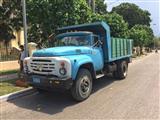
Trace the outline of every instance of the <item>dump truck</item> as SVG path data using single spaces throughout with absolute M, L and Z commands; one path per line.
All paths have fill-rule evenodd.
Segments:
M 53 42 L 55 46 L 47 48 L 40 49 L 35 51 L 31 57 L 25 58 L 24 63 L 24 69 L 27 81 L 32 86 L 39 91 L 47 90 L 62 89 L 69 90 L 74 99 L 78 101 L 82 101 L 88 98 L 92 91 L 93 81 L 110 73 L 112 74 L 114 78 L 118 79 L 122 79 L 126 78 L 128 70 L 128 65 L 131 61 L 132 51 L 132 39 L 116 38 L 112 38 L 110 32 L 110 28 L 108 24 L 102 21 L 103 22 L 98 22 L 86 24 L 77 25 L 69 26 L 57 29 L 57 34 Z

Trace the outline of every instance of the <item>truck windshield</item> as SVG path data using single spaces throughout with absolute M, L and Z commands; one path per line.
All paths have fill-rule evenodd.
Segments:
M 84 35 L 86 36 L 66 36 L 58 38 L 57 38 L 56 42 L 56 46 L 90 46 L 91 42 L 90 41 L 90 36 L 88 35 Z

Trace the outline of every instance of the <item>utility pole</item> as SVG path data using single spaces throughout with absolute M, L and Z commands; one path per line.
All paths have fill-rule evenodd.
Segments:
M 87 0 L 89 8 L 90 6 L 92 10 L 95 14 L 95 0 Z
M 26 1 L 24 0 L 22 0 L 22 4 L 23 18 L 23 22 L 24 36 L 24 47 L 25 53 L 25 57 L 28 57 L 28 47 L 27 34 L 27 26 L 26 13 Z
M 92 10 L 95 14 L 95 0 L 92 0 Z
M 89 7 L 91 7 L 91 0 L 86 0 L 88 4 Z

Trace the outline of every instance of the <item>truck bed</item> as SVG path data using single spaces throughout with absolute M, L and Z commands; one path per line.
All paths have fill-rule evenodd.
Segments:
M 132 55 L 132 40 L 130 39 L 116 38 L 111 38 L 111 61 L 112 61 L 124 58 Z

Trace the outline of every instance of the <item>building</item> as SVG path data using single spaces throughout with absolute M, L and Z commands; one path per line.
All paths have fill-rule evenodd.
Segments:
M 24 32 L 22 31 L 17 31 L 19 32 L 14 32 L 15 38 L 16 39 L 12 39 L 9 43 L 7 47 L 7 50 L 5 45 L 4 42 L 0 42 L 0 61 L 4 61 L 8 60 L 6 61 L 10 60 L 14 60 L 18 59 L 19 53 L 18 55 L 19 51 L 19 47 L 20 45 L 24 45 Z
M 14 51 L 18 51 L 19 47 L 19 45 L 23 45 L 24 43 L 24 33 L 21 29 L 20 31 L 16 32 L 18 31 L 14 31 L 14 33 L 15 39 L 13 39 L 9 42 L 7 46 L 5 45 L 4 41 L 1 41 L 0 39 L 0 61 L 4 61 L 5 59 L 10 57 L 11 55 L 12 57 L 14 53 L 16 56 L 17 52 Z M 1 7 L 4 0 L 0 0 L 0 5 Z

